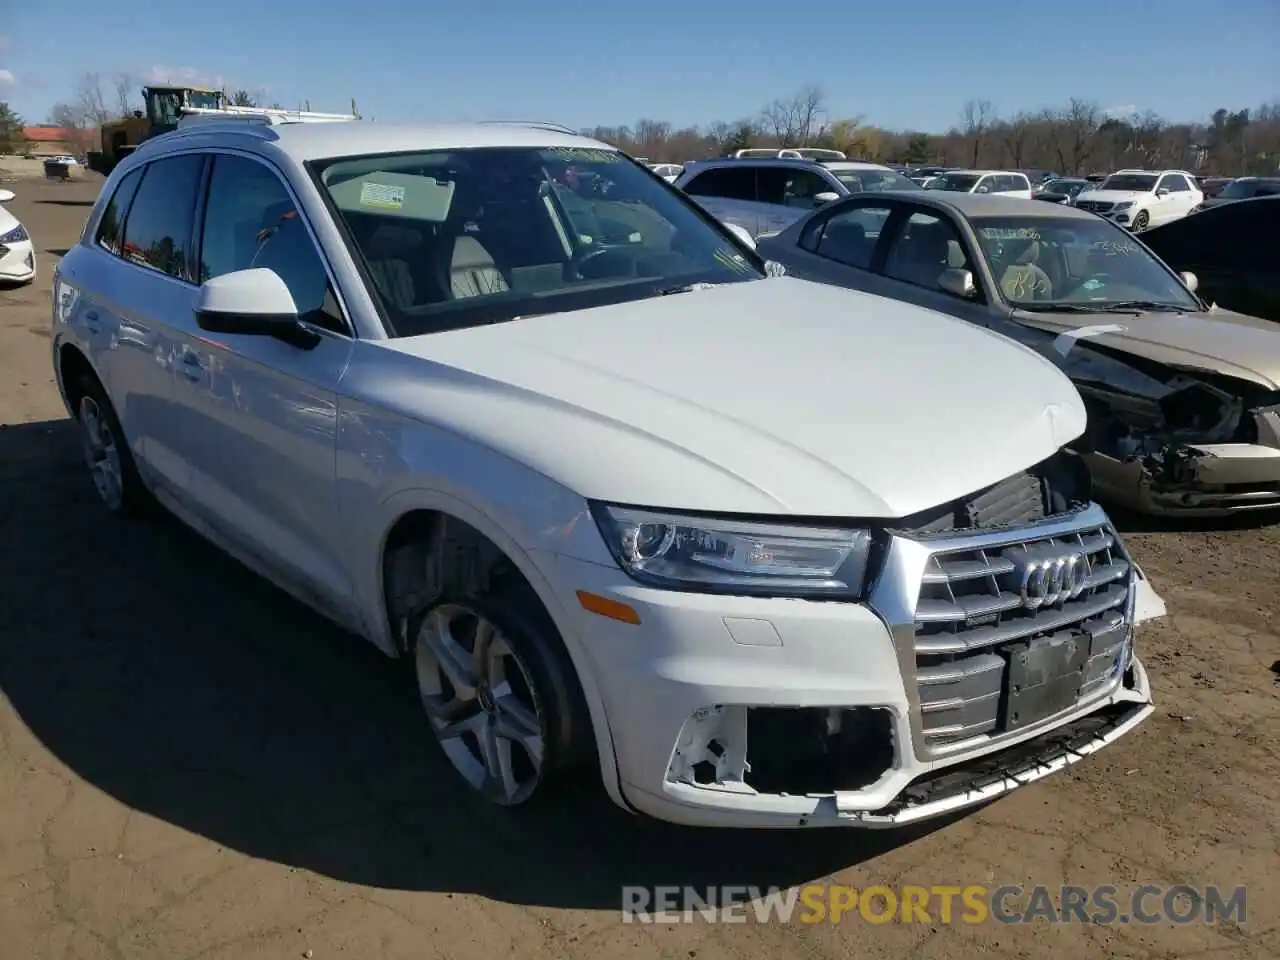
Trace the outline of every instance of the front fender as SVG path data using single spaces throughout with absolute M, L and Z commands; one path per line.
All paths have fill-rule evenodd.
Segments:
M 388 537 L 399 519 L 414 511 L 438 511 L 469 525 L 496 545 L 524 576 L 555 624 L 571 660 L 584 695 L 596 743 L 602 781 L 610 798 L 628 810 L 620 788 L 613 740 L 600 690 L 573 618 L 560 601 L 564 591 L 557 591 L 522 541 L 530 541 L 529 533 L 512 535 L 511 524 L 499 518 L 511 514 L 438 488 L 417 485 L 400 487 L 379 501 L 370 529 L 377 532 L 361 548 L 356 577 L 370 639 L 388 655 L 399 656 L 384 602 L 383 557 Z M 572 528 L 583 522 L 594 525 L 583 501 L 581 510 L 556 530 L 545 530 L 531 539 L 562 543 L 575 535 Z

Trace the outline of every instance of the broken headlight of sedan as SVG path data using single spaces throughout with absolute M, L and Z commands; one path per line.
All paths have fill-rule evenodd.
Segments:
M 591 508 L 607 546 L 623 570 L 638 581 L 667 589 L 773 596 L 829 596 L 847 599 L 861 597 L 867 574 L 872 538 L 870 530 L 814 527 L 677 514 L 596 503 Z

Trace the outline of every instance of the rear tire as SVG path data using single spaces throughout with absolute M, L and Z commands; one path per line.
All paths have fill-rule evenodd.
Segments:
M 143 513 L 151 506 L 152 498 L 140 476 L 116 414 L 100 383 L 92 376 L 81 374 L 73 383 L 71 393 L 76 399 L 75 413 L 80 432 L 82 450 L 96 491 L 106 508 L 116 515 L 133 515 Z

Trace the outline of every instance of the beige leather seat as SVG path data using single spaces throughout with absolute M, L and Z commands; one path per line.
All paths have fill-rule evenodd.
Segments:
M 406 235 L 406 231 L 390 226 L 379 226 L 364 246 L 365 257 L 376 288 L 386 302 L 397 308 L 404 309 L 417 304 L 417 294 L 410 265 L 404 257 L 415 245 L 420 247 L 420 239 L 414 231 L 412 237 Z
M 509 285 L 490 254 L 476 238 L 464 234 L 455 239 L 450 266 L 450 287 L 452 295 L 455 299 L 489 295 L 509 291 Z
M 1037 263 L 1040 250 L 1040 243 L 1031 240 L 1027 245 L 1002 272 L 1000 282 L 1002 291 L 1007 298 L 1014 301 L 1039 301 L 1053 299 L 1053 286 L 1050 277 Z

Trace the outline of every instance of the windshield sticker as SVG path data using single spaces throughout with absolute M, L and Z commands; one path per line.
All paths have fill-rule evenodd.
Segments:
M 400 210 L 403 206 L 405 198 L 405 187 L 369 182 L 364 182 L 361 187 L 359 205 L 392 210 Z
M 1039 231 L 1033 228 L 999 228 L 990 227 L 979 229 L 979 234 L 985 239 L 1004 241 L 1005 240 L 1041 240 L 1042 236 Z
M 1118 241 L 1098 241 L 1092 244 L 1093 249 L 1110 256 L 1127 256 L 1139 253 L 1140 249 L 1135 242 L 1124 240 Z
M 622 155 L 616 151 L 597 149 L 557 147 L 546 151 L 544 155 L 546 159 L 568 163 L 609 164 L 622 162 Z
M 1085 290 L 1092 291 L 1100 289 L 1105 285 L 1103 281 L 1095 278 L 1092 278 L 1081 284 L 1081 288 Z
M 746 260 L 741 254 L 732 252 L 725 249 L 720 249 L 715 252 L 714 257 L 719 263 L 736 272 L 745 273 L 750 272 L 750 266 Z
M 1082 327 L 1062 334 L 1053 341 L 1053 349 L 1063 357 L 1067 357 L 1077 340 L 1100 336 L 1111 333 L 1123 333 L 1127 331 L 1127 327 L 1121 324 L 1102 324 Z

